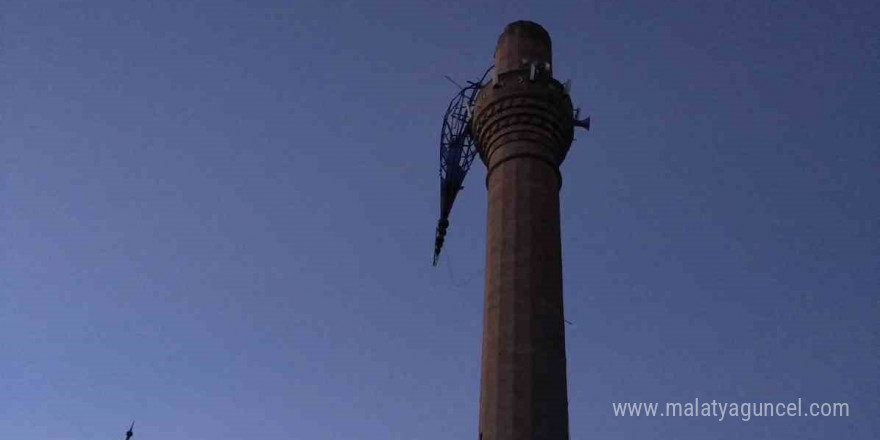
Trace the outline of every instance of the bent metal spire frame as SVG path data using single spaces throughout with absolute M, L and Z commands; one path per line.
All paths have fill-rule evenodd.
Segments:
M 435 245 L 432 265 L 436 266 L 444 243 L 447 229 L 449 225 L 449 216 L 456 197 L 461 189 L 466 175 L 476 155 L 476 149 L 471 129 L 471 122 L 474 102 L 479 91 L 483 87 L 486 77 L 493 67 L 491 65 L 477 82 L 468 81 L 468 86 L 462 88 L 451 101 L 444 116 L 440 142 L 440 171 L 441 185 L 440 216 L 435 236 Z

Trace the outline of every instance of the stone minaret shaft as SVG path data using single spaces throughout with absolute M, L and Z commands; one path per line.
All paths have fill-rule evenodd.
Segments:
M 547 32 L 537 23 L 518 21 L 507 26 L 499 39 L 494 58 L 495 74 L 491 82 L 480 91 L 474 109 L 473 132 L 481 158 L 487 167 L 488 204 L 484 320 L 482 351 L 479 429 L 481 440 L 569 440 L 562 282 L 559 195 L 561 180 L 559 168 L 573 140 L 573 113 L 571 101 L 564 87 L 552 77 L 551 41 Z

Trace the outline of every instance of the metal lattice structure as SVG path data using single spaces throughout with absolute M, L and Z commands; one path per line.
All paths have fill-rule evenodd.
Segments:
M 449 104 L 445 113 L 441 130 L 440 149 L 440 215 L 436 231 L 433 265 L 437 266 L 439 255 L 443 246 L 447 229 L 449 225 L 449 217 L 453 204 L 458 193 L 461 189 L 466 175 L 477 153 L 477 149 L 471 130 L 471 124 L 473 105 L 485 79 L 492 67 L 491 66 L 477 82 L 468 81 L 468 86 L 462 87 Z

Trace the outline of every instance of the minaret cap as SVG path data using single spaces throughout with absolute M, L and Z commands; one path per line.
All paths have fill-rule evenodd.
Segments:
M 529 21 L 517 21 L 507 25 L 505 29 L 499 38 L 494 57 L 495 70 L 499 75 L 512 70 L 528 68 L 531 62 L 543 67 L 549 64 L 550 68 L 548 72 L 552 78 L 552 62 L 551 39 L 548 32 L 539 24 Z

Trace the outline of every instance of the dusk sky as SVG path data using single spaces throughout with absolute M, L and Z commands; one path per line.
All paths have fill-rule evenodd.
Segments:
M 525 18 L 542 24 L 553 38 L 554 75 L 572 81 L 572 100 L 592 116 L 592 131 L 579 131 L 563 166 L 561 209 L 571 439 L 877 439 L 880 429 L 880 4 L 870 1 L 717 1 L 713 2 L 517 1 L 78 1 L 0 0 L 0 439 L 120 439 L 135 418 L 135 440 L 249 439 L 477 439 L 486 203 L 485 168 L 478 158 L 456 203 L 439 267 L 430 266 L 439 201 L 438 152 L 441 118 L 456 89 L 444 76 L 474 81 L 489 67 L 498 37 L 507 23 Z M 735 402 L 847 402 L 849 418 L 614 417 L 612 402 L 686 402 L 695 400 Z

